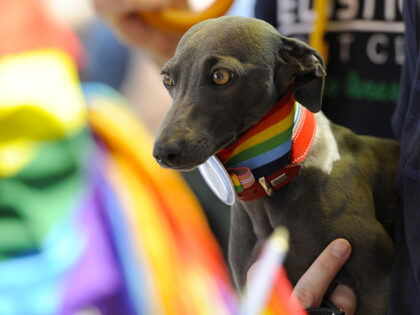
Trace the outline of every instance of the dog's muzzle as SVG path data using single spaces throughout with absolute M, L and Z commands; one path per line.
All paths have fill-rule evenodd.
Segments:
M 182 154 L 181 147 L 178 142 L 172 142 L 164 144 L 156 143 L 153 151 L 153 155 L 156 160 L 161 166 L 169 168 L 178 168 L 180 159 Z

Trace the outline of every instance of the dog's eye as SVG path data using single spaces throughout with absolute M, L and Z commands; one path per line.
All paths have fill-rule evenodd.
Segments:
M 223 85 L 229 82 L 232 76 L 232 73 L 225 69 L 216 69 L 212 74 L 212 80 L 215 84 L 219 85 Z
M 162 79 L 165 86 L 173 86 L 174 84 L 174 82 L 171 75 L 167 73 L 163 73 L 162 75 Z

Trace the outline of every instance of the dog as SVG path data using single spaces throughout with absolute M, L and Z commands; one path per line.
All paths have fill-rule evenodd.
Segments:
M 286 226 L 290 234 L 290 249 L 284 265 L 293 286 L 328 244 L 336 238 L 346 238 L 352 244 L 352 255 L 333 282 L 347 284 L 354 290 L 357 300 L 357 314 L 386 314 L 388 288 L 393 259 L 393 224 L 397 200 L 394 182 L 400 146 L 396 141 L 356 135 L 348 129 L 330 122 L 321 111 L 323 87 L 326 74 L 322 57 L 317 51 L 301 41 L 280 35 L 271 25 L 258 19 L 235 17 L 223 17 L 199 23 L 186 32 L 180 41 L 174 56 L 162 69 L 163 81 L 174 102 L 162 125 L 154 145 L 154 157 L 163 166 L 178 170 L 191 170 L 215 154 L 222 160 L 239 158 L 229 156 L 249 133 L 256 133 L 262 121 L 268 121 L 287 106 L 293 115 L 286 112 L 288 122 L 279 118 L 279 124 L 284 123 L 288 132 L 285 147 L 289 144 L 293 148 L 283 156 L 283 162 L 277 159 L 253 171 L 252 166 L 225 165 L 232 178 L 243 192 L 237 191 L 239 200 L 232 205 L 229 247 L 229 261 L 235 284 L 240 291 L 244 287 L 248 269 L 256 260 L 264 242 L 276 226 Z M 279 162 L 280 173 L 264 174 L 264 167 L 273 168 Z M 245 173 L 252 182 L 243 181 L 243 188 L 237 179 Z M 306 116 L 303 128 L 298 121 L 304 111 Z M 301 129 L 291 131 L 290 124 Z M 306 132 L 301 140 L 296 140 Z

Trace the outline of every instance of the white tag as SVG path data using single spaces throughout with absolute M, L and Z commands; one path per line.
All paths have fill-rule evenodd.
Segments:
M 206 162 L 198 166 L 199 171 L 206 182 L 215 195 L 223 202 L 228 205 L 233 205 L 235 201 L 236 197 L 236 192 L 233 184 L 229 175 L 223 165 L 220 161 L 216 156 L 211 156 Z

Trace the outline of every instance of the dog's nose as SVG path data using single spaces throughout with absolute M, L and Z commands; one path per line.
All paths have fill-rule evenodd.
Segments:
M 180 158 L 181 154 L 181 148 L 179 144 L 175 142 L 169 142 L 171 143 L 162 144 L 156 143 L 154 147 L 153 154 L 154 157 L 159 164 L 166 167 L 172 167 L 176 166 Z

